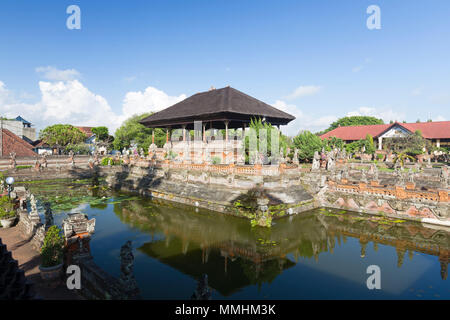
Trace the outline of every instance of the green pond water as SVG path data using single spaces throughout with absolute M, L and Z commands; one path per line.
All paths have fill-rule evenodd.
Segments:
M 143 299 L 189 299 L 197 286 L 197 281 L 204 273 L 208 276 L 214 299 L 450 299 L 450 283 L 447 277 L 447 267 L 450 248 L 450 235 L 447 231 L 410 222 L 328 209 L 319 209 L 297 215 L 275 220 L 271 229 L 252 227 L 248 220 L 123 193 L 112 192 L 104 185 L 94 186 L 88 181 L 49 181 L 27 184 L 41 204 L 45 201 L 51 202 L 56 224 L 60 224 L 68 212 L 83 212 L 96 219 L 96 229 L 91 241 L 91 252 L 96 263 L 113 276 L 120 276 L 120 248 L 126 241 L 131 240 L 135 257 L 134 271 Z M 372 265 L 379 266 L 381 273 L 381 290 L 369 290 L 366 283 L 369 276 L 366 269 Z

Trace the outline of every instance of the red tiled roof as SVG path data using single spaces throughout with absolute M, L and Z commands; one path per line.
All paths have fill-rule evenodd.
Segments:
M 22 139 L 10 131 L 6 129 L 2 129 L 2 140 L 3 156 L 9 156 L 10 153 L 14 152 L 18 156 L 36 156 L 36 154 L 33 150 L 33 146 Z
M 375 137 L 382 133 L 389 128 L 392 124 L 383 124 L 381 125 L 365 125 L 355 126 L 339 127 L 328 132 L 320 136 L 321 139 L 326 139 L 332 137 L 340 138 L 345 141 L 349 141 L 365 139 L 368 133 L 373 137 Z
M 94 127 L 78 127 L 77 125 L 76 129 L 77 128 L 85 134 L 86 134 L 87 138 L 91 137 L 93 135 L 92 128 Z
M 438 122 L 432 122 L 410 123 L 401 123 L 400 125 L 404 127 L 410 131 L 414 133 L 415 131 L 420 130 L 424 138 L 431 139 L 450 139 L 450 121 L 440 121 Z
M 320 136 L 321 140 L 332 137 L 336 137 L 346 141 L 352 141 L 364 139 L 368 133 L 374 138 L 382 134 L 394 125 L 399 125 L 413 133 L 419 129 L 422 133 L 422 137 L 429 139 L 450 139 L 450 121 L 442 121 L 438 122 L 405 123 L 400 123 L 377 125 L 363 125 L 357 126 L 339 127 Z

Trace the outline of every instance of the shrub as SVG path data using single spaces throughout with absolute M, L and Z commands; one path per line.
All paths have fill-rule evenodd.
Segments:
M 120 165 L 124 162 L 123 161 L 119 159 L 120 160 L 116 160 L 110 157 L 106 157 L 101 160 L 100 165 L 104 166 L 108 166 L 109 165 L 109 161 L 111 161 L 111 165 Z
M 61 233 L 61 229 L 56 226 L 51 226 L 47 231 L 44 239 L 44 243 L 41 249 L 41 263 L 43 267 L 52 267 L 58 265 L 62 263 L 63 253 L 64 239 Z
M 212 157 L 211 162 L 212 160 L 212 164 L 217 165 L 215 164 L 220 164 L 221 162 L 221 158 L 216 156 L 217 157 Z
M 10 198 L 7 196 L 2 196 L 4 197 L 0 197 L 0 218 L 3 219 L 7 219 L 12 218 L 16 216 L 16 213 L 14 209 L 14 205 Z

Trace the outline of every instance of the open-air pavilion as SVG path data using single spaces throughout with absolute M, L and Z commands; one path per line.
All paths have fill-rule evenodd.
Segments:
M 233 88 L 228 86 L 220 89 L 211 88 L 209 91 L 198 93 L 159 112 L 155 113 L 139 122 L 150 128 L 165 128 L 167 133 L 167 141 L 169 141 L 169 133 L 171 129 L 183 129 L 183 141 L 186 141 L 186 130 L 193 130 L 195 122 L 202 121 L 202 140 L 206 143 L 206 130 L 213 129 L 225 129 L 225 141 L 228 141 L 229 129 L 244 129 L 249 126 L 251 120 L 260 118 L 274 126 L 286 125 L 291 121 L 295 119 L 295 117 Z

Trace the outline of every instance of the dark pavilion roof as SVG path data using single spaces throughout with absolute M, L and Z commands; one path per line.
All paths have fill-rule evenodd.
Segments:
M 188 98 L 148 117 L 139 122 L 148 127 L 164 127 L 179 128 L 184 125 L 191 130 L 194 121 L 200 121 L 207 122 L 207 126 L 211 122 L 213 128 L 219 129 L 224 127 L 224 120 L 229 120 L 229 128 L 241 128 L 244 123 L 249 123 L 252 118 L 264 118 L 273 125 L 285 125 L 296 118 L 246 94 L 228 86 L 220 89 L 212 89 L 208 91 L 195 94 Z

